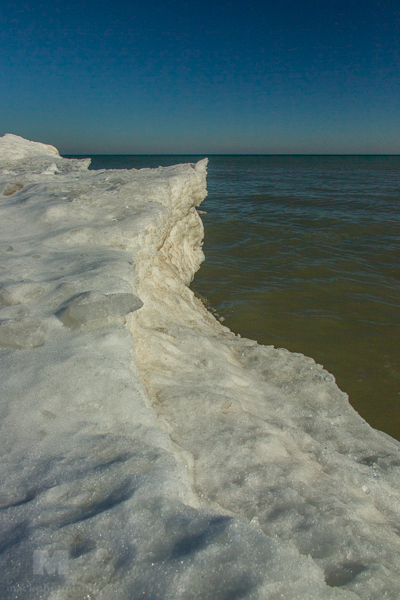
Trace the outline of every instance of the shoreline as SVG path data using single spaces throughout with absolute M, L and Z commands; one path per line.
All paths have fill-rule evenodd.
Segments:
M 222 599 L 240 593 L 242 598 L 344 599 L 398 597 L 400 586 L 398 520 L 400 512 L 400 443 L 373 429 L 354 411 L 330 374 L 308 357 L 238 337 L 216 320 L 188 287 L 202 261 L 203 225 L 196 209 L 206 195 L 206 162 L 156 169 L 87 171 L 88 161 L 62 159 L 53 148 L 6 135 L 0 141 L 3 244 L 1 325 L 3 401 L 2 437 L 7 458 L 2 468 L 6 484 L 0 492 L 3 510 L 5 599 L 13 587 L 55 583 L 46 596 L 19 591 L 19 598 L 67 599 L 78 585 L 98 599 L 149 597 Z M 32 547 L 45 559 L 60 551 L 67 561 L 66 572 L 32 572 Z

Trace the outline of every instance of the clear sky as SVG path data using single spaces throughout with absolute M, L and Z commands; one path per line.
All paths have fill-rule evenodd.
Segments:
M 0 8 L 0 134 L 11 133 L 55 145 L 62 153 L 154 153 L 385 153 L 400 154 L 400 0 L 155 0 L 147 2 L 140 0 L 2 0 Z

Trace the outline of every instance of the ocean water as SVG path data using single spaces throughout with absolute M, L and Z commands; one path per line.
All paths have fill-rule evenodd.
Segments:
M 201 207 L 205 231 L 204 251 L 206 258 L 192 285 L 192 289 L 206 301 L 229 328 L 245 337 L 310 356 L 335 375 L 339 388 L 348 393 L 351 404 L 371 425 L 400 440 L 400 156 L 209 156 L 208 196 Z M 138 168 L 198 161 L 202 156 L 92 156 L 92 168 Z

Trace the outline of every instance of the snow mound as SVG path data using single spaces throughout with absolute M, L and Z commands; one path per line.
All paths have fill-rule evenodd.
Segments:
M 0 499 L 2 598 L 67 600 L 198 599 L 316 600 L 397 599 L 400 593 L 400 443 L 366 425 L 334 383 L 334 377 L 309 358 L 237 337 L 217 321 L 187 287 L 203 260 L 203 226 L 196 208 L 206 196 L 206 161 L 160 169 L 88 171 L 89 160 L 63 160 L 54 148 L 9 135 L 0 138 L 0 364 L 2 449 Z
M 0 160 L 12 161 L 21 160 L 32 156 L 36 156 L 40 154 L 48 155 L 54 157 L 53 155 L 60 156 L 58 150 L 53 146 L 27 140 L 19 136 L 12 134 L 6 134 L 0 138 Z

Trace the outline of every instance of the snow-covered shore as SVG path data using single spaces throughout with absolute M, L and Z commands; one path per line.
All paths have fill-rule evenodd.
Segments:
M 203 259 L 203 227 L 196 208 L 206 196 L 206 161 L 160 169 L 88 171 L 88 161 L 62 159 L 54 148 L 9 135 L 0 138 L 0 364 L 2 448 L 0 500 L 2 598 L 48 598 L 52 600 L 230 599 L 397 599 L 400 594 L 400 443 L 373 429 L 353 410 L 331 375 L 309 358 L 239 338 L 213 318 L 187 287 Z

